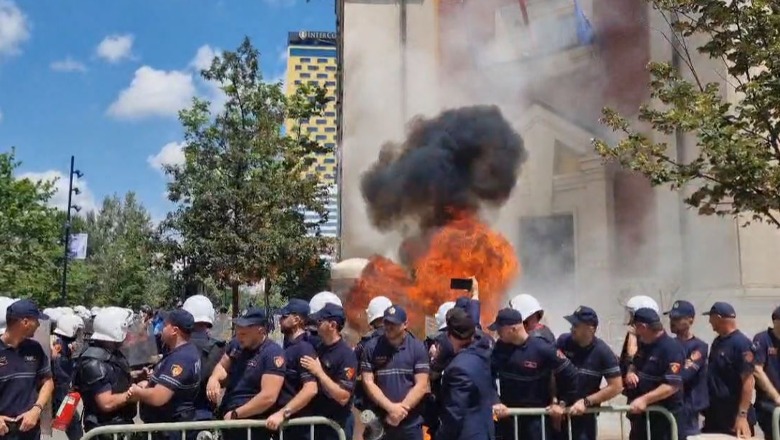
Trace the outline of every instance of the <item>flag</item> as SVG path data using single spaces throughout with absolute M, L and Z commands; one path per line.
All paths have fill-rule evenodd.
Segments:
M 88 234 L 84 233 L 77 234 L 72 234 L 70 238 L 69 247 L 69 258 L 79 260 L 85 260 L 87 255 Z
M 578 0 L 573 0 L 574 5 L 576 32 L 579 44 L 584 45 L 592 44 L 594 39 L 594 33 L 591 24 L 585 14 L 580 5 Z

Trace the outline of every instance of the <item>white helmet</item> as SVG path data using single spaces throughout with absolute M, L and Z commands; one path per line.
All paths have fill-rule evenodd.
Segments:
M 633 318 L 633 313 L 637 310 L 641 308 L 649 308 L 653 310 L 657 313 L 661 313 L 659 307 L 655 300 L 648 296 L 642 295 L 637 295 L 639 296 L 634 296 L 629 299 L 624 306 L 626 311 L 625 322 L 626 324 L 630 324 Z
M 0 334 L 5 332 L 7 323 L 6 324 L 6 320 L 7 308 L 12 304 L 18 300 L 6 297 L 0 297 Z
M 385 310 L 386 310 L 393 305 L 391 300 L 388 298 L 383 296 L 379 296 L 370 300 L 370 301 L 366 310 L 367 320 L 370 325 L 374 320 L 383 317 Z
M 64 314 L 58 319 L 54 333 L 60 336 L 71 338 L 75 338 L 78 330 L 84 328 L 84 322 L 80 317 L 74 314 Z
M 92 315 L 88 309 L 86 307 L 82 306 L 76 306 L 74 309 L 75 314 L 77 315 L 85 321 L 91 319 Z
M 186 299 L 182 307 L 186 311 L 190 313 L 194 318 L 194 323 L 206 323 L 213 326 L 216 312 L 210 300 L 205 295 L 193 295 Z
M 438 330 L 443 330 L 447 326 L 446 321 L 446 315 L 449 311 L 455 307 L 456 303 L 451 301 L 441 304 L 435 316 L 435 318 Z
M 310 315 L 318 312 L 328 303 L 334 304 L 343 307 L 343 305 L 340 299 L 337 295 L 332 292 L 327 291 L 323 291 L 314 295 L 311 299 L 309 304 L 310 310 Z
M 90 313 L 92 317 L 95 317 L 101 309 L 100 307 L 94 306 L 90 309 Z
M 510 308 L 520 312 L 523 320 L 527 320 L 529 317 L 538 312 L 543 312 L 543 309 L 536 298 L 527 294 L 519 294 L 510 300 L 509 303 Z
M 42 312 L 49 317 L 49 320 L 54 323 L 56 323 L 61 316 L 63 315 L 62 311 L 58 308 L 44 308 Z
M 69 307 L 58 307 L 58 309 L 63 315 L 68 314 L 66 315 L 71 315 L 75 313 L 73 308 Z
M 93 332 L 90 339 L 96 341 L 123 342 L 127 336 L 128 328 L 128 319 L 127 312 L 121 308 L 113 307 L 108 307 L 99 311 L 95 317 L 93 323 Z

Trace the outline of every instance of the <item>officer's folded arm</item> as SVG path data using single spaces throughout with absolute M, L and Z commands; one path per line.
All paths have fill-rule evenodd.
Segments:
M 224 382 L 228 376 L 227 372 L 231 364 L 231 360 L 229 356 L 225 354 L 222 357 L 220 361 L 214 368 L 211 375 L 208 380 L 206 390 L 208 399 L 214 403 L 218 403 L 220 393 Z
M 108 390 L 95 395 L 95 400 L 99 410 L 105 413 L 112 412 L 128 403 L 130 399 L 129 393 L 125 392 L 115 394 Z
M 308 405 L 318 392 L 318 388 L 316 380 L 311 380 L 304 383 L 301 389 L 283 408 L 278 411 L 278 414 L 282 416 L 283 419 L 287 418 L 291 415 L 295 414 Z
M 415 383 L 412 389 L 407 394 L 401 403 L 404 406 L 409 409 L 415 408 L 426 394 L 430 391 L 429 380 L 429 375 L 428 371 L 423 373 L 418 373 L 414 375 Z
M 133 385 L 130 390 L 131 397 L 136 397 L 142 403 L 154 407 L 160 407 L 168 403 L 172 398 L 175 390 L 161 383 L 158 383 L 151 387 L 145 388 L 140 387 L 137 385 Z
M 276 403 L 284 381 L 284 376 L 273 374 L 264 374 L 261 378 L 261 391 L 257 394 L 245 404 L 235 409 L 237 418 L 247 418 L 264 413 Z
M 389 413 L 393 413 L 393 409 L 396 404 L 387 398 L 375 382 L 373 372 L 364 371 L 361 376 L 366 393 L 371 400 L 378 405 L 385 411 Z
M 641 396 L 642 399 L 645 400 L 645 404 L 648 406 L 672 396 L 682 388 L 682 382 L 673 384 L 665 383 L 661 384 L 656 388 Z

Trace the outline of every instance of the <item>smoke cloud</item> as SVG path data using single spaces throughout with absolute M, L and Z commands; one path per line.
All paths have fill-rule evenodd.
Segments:
M 402 219 L 415 218 L 423 229 L 441 226 L 451 220 L 453 214 L 464 211 L 475 212 L 483 205 L 499 207 L 507 201 L 517 181 L 521 166 L 528 157 L 522 139 L 496 106 L 472 106 L 443 112 L 434 118 L 418 117 L 409 124 L 408 136 L 402 144 L 389 143 L 384 145 L 376 162 L 362 177 L 361 189 L 372 224 L 381 230 L 395 229 Z

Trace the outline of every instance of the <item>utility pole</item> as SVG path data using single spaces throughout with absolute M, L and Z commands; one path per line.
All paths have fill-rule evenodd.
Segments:
M 61 288 L 61 301 L 63 306 L 66 305 L 67 291 L 67 273 L 70 250 L 69 247 L 70 241 L 71 219 L 71 210 L 80 211 L 82 207 L 72 204 L 72 196 L 75 192 L 76 195 L 80 194 L 80 190 L 73 187 L 73 179 L 74 175 L 78 178 L 84 177 L 81 171 L 74 169 L 75 160 L 75 156 L 71 156 L 69 177 L 68 196 L 66 215 L 66 222 L 64 226 L 64 255 Z

